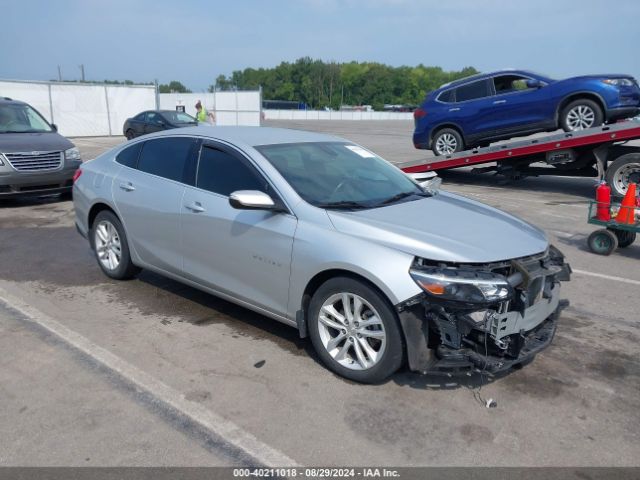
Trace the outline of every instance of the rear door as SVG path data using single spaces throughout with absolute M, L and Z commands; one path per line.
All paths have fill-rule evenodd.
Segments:
M 289 213 L 255 210 L 239 210 L 230 206 L 228 196 L 236 190 L 259 190 L 267 193 L 280 203 L 278 195 L 265 178 L 243 154 L 227 146 L 209 142 L 202 144 L 194 186 L 187 186 L 182 205 L 182 239 L 185 276 L 203 285 L 283 316 L 287 308 L 292 247 L 297 221 L 296 217 Z
M 159 113 L 155 112 L 147 112 L 145 127 L 145 133 L 152 133 L 160 131 L 165 130 L 165 122 L 163 118 Z
M 182 259 L 180 249 L 180 215 L 185 186 L 183 182 L 186 177 L 190 158 L 197 152 L 198 140 L 188 137 L 167 137 L 149 140 L 131 147 L 141 146 L 137 162 L 131 166 L 123 166 L 114 180 L 113 194 L 117 208 L 126 230 L 130 245 L 145 263 L 175 274 L 182 274 Z
M 486 128 L 487 117 L 490 113 L 492 105 L 491 100 L 491 90 L 487 79 L 479 80 L 460 86 L 455 89 L 455 103 L 449 107 L 449 111 L 450 119 L 460 125 L 464 132 L 467 140 L 472 139 L 482 133 Z

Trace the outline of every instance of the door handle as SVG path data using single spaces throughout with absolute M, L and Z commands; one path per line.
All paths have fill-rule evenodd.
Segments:
M 185 205 L 185 209 L 186 208 L 194 213 L 200 213 L 205 212 L 205 210 L 202 206 L 200 202 L 193 202 L 193 203 Z
M 125 182 L 127 183 L 122 182 L 124 183 L 120 183 L 119 187 L 123 190 L 129 192 L 134 191 L 135 189 L 131 182 Z
M 455 107 L 457 108 L 451 108 L 450 107 L 449 112 L 453 112 L 458 111 L 461 109 L 459 108 Z
M 493 104 L 501 104 L 506 103 L 506 100 L 496 100 L 498 101 L 494 101 Z

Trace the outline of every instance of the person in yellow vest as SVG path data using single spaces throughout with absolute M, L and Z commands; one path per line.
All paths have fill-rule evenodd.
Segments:
M 208 122 L 214 125 L 215 121 L 215 117 L 213 113 L 207 111 L 202 105 L 200 100 L 198 100 L 195 106 L 197 112 L 196 115 L 196 119 L 200 122 Z
M 196 119 L 200 122 L 206 122 L 207 120 L 207 115 L 206 111 L 203 107 L 200 100 L 198 100 L 195 106 L 196 110 Z

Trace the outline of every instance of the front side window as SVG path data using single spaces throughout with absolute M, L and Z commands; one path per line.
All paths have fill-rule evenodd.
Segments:
M 172 124 L 197 124 L 197 120 L 193 117 L 185 113 L 176 111 L 169 111 L 167 112 L 163 112 L 163 116 Z
M 417 199 L 426 193 L 402 171 L 371 152 L 357 145 L 336 142 L 302 143 L 266 145 L 255 147 L 279 172 L 304 200 L 313 205 L 324 208 L 373 208 L 404 199 Z
M 49 124 L 38 112 L 28 105 L 24 104 L 4 104 L 0 106 L 0 133 L 32 133 L 49 132 L 54 131 Z
M 515 92 L 529 89 L 526 83 L 529 78 L 518 75 L 502 75 L 493 78 L 494 85 L 496 94 L 498 95 L 506 93 L 511 93 Z
M 463 86 L 457 87 L 455 95 L 457 103 L 458 102 L 473 100 L 483 98 L 489 96 L 490 94 L 487 80 L 480 80 Z
M 207 146 L 203 146 L 199 159 L 196 181 L 196 187 L 225 196 L 229 196 L 232 192 L 240 190 L 258 190 L 267 193 L 268 185 L 266 181 L 256 172 L 249 166 L 237 157 L 219 149 Z
M 183 182 L 185 177 L 185 173 L 189 157 L 197 140 L 186 137 L 171 138 L 171 137 L 149 140 L 144 143 L 138 162 L 138 169 L 145 172 L 179 182 Z

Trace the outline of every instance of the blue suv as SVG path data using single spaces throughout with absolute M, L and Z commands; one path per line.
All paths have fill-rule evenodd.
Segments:
M 574 77 L 562 80 L 554 80 L 529 71 L 515 70 L 504 70 L 496 72 L 476 75 L 449 83 L 428 94 L 422 105 L 414 113 L 415 130 L 413 136 L 414 146 L 419 149 L 432 149 L 435 155 L 447 155 L 468 148 L 487 145 L 492 141 L 561 128 L 568 132 L 594 127 L 623 118 L 632 117 L 640 112 L 640 90 L 637 80 L 628 75 L 591 75 Z

